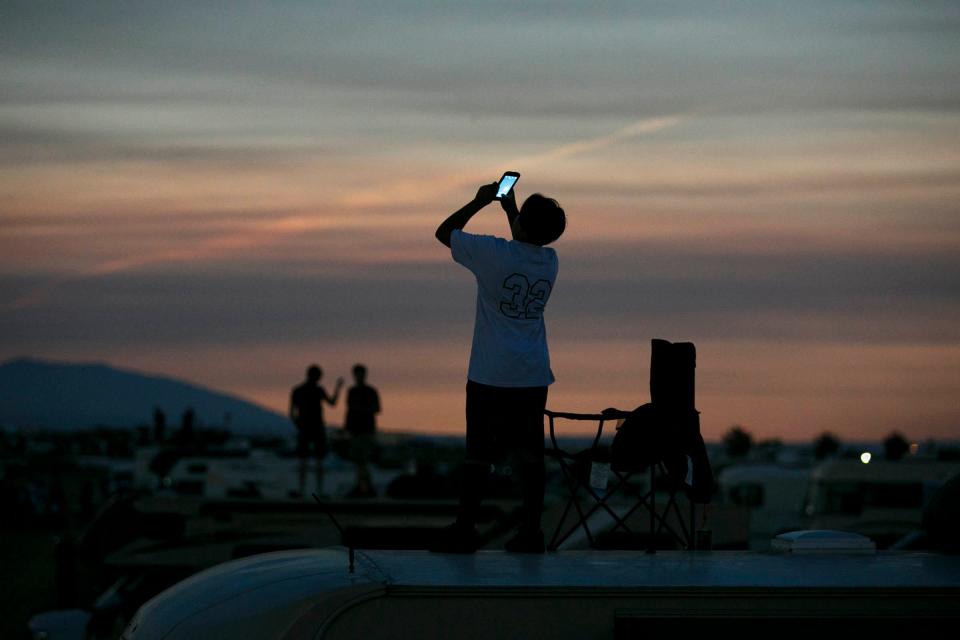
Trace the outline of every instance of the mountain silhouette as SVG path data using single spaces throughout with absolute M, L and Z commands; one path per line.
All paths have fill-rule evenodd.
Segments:
M 285 417 L 242 399 L 175 379 L 119 369 L 101 363 L 64 363 L 22 358 L 0 364 L 0 426 L 35 427 L 70 430 L 95 426 L 128 427 L 152 423 L 153 407 L 159 406 L 166 414 L 168 427 L 176 429 L 185 410 L 192 406 L 200 426 L 221 427 L 228 413 L 230 430 L 239 434 L 291 434 L 293 428 Z

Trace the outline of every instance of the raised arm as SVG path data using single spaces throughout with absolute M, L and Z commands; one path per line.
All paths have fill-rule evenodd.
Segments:
M 514 220 L 519 216 L 519 210 L 516 204 L 515 194 L 515 190 L 511 189 L 506 195 L 501 198 L 500 203 L 507 217 L 509 225 L 512 230 Z
M 495 198 L 497 190 L 497 182 L 480 186 L 474 199 L 447 217 L 438 227 L 435 234 L 436 238 L 447 247 L 451 246 L 451 235 L 454 230 L 463 229 L 469 220 L 478 212 Z
M 329 396 L 324 390 L 323 394 L 323 398 L 326 402 L 332 406 L 335 405 L 339 397 L 342 388 L 345 380 L 341 377 L 337 379 L 333 395 Z

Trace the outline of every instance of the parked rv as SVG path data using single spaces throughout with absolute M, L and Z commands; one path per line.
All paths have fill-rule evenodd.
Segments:
M 321 549 L 269 553 L 222 564 L 187 579 L 144 604 L 122 635 L 125 640 L 159 640 L 244 638 L 248 640 L 453 638 L 550 638 L 721 637 L 756 638 L 854 635 L 873 638 L 901 638 L 922 628 L 931 637 L 943 637 L 959 621 L 955 604 L 960 593 L 960 558 L 935 554 L 691 552 L 571 552 L 526 557 L 496 551 L 467 556 L 408 551 L 358 551 L 356 571 L 351 574 L 345 549 Z
M 790 468 L 772 464 L 744 464 L 724 468 L 718 478 L 721 499 L 724 504 L 743 507 L 749 511 L 749 549 L 764 550 L 769 548 L 770 540 L 778 534 L 805 528 L 809 519 L 804 510 L 810 475 L 810 468 Z
M 886 548 L 906 536 L 921 529 L 923 509 L 933 495 L 946 481 L 960 473 L 960 461 L 944 461 L 913 458 L 895 461 L 830 460 L 813 469 L 805 511 L 811 519 L 809 528 L 851 531 L 868 536 L 876 542 L 879 548 Z

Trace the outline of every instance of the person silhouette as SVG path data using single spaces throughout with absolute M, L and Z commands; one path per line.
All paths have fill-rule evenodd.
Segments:
M 376 414 L 381 411 L 379 395 L 376 389 L 366 383 L 367 369 L 363 364 L 356 364 L 352 370 L 355 383 L 347 392 L 347 411 L 345 421 L 345 429 L 350 438 L 350 453 L 357 472 L 355 488 L 348 495 L 352 497 L 372 497 L 376 495 L 367 465 L 376 445 Z
M 530 196 L 518 211 L 512 190 L 500 200 L 510 226 L 512 239 L 475 235 L 462 230 L 471 218 L 496 198 L 498 183 L 480 186 L 474 199 L 452 214 L 436 229 L 436 238 L 451 250 L 452 258 L 474 274 L 477 284 L 476 316 L 466 390 L 466 449 L 456 521 L 445 530 L 431 550 L 442 552 L 473 553 L 479 545 L 476 517 L 492 463 L 507 453 L 515 456 L 523 500 L 520 530 L 504 545 L 508 552 L 544 553 L 544 542 L 540 524 L 544 496 L 543 421 L 548 385 L 555 381 L 550 366 L 543 313 L 558 274 L 557 252 L 545 246 L 561 236 L 566 226 L 565 213 L 556 201 L 537 193 Z
M 343 378 L 338 378 L 332 397 L 319 383 L 324 371 L 315 363 L 307 369 L 305 382 L 293 388 L 290 398 L 289 415 L 297 430 L 297 452 L 300 459 L 299 474 L 299 496 L 304 495 L 309 458 L 312 452 L 316 462 L 317 491 L 322 494 L 323 482 L 323 473 L 322 460 L 329 453 L 323 411 L 324 401 L 332 406 L 336 403 L 343 384 Z

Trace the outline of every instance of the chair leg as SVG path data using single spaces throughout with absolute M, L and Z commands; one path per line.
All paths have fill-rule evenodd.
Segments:
M 685 548 L 689 548 L 689 542 L 686 538 L 687 534 L 687 526 L 676 499 L 676 493 L 670 495 L 670 497 L 664 510 L 663 515 L 657 514 L 657 520 L 658 524 L 657 533 L 658 536 L 665 528 L 673 538 L 681 543 Z M 668 521 L 671 510 L 676 516 L 680 525 L 680 534 L 675 530 Z
M 619 516 L 607 502 L 626 481 L 630 477 L 617 474 L 617 484 L 600 495 L 576 476 L 569 467 L 561 461 L 561 465 L 570 493 L 568 500 L 563 513 L 551 539 L 549 547 L 553 551 L 580 527 L 583 528 L 591 547 L 596 545 L 588 523 L 589 518 L 602 508 L 615 523 L 611 531 L 622 528 L 627 532 L 631 531 L 625 521 L 633 509 L 624 517 Z M 585 512 L 581 506 L 578 496 L 581 485 L 595 503 Z M 576 509 L 578 518 L 577 522 L 561 535 L 571 505 Z
M 557 549 L 557 548 L 569 535 L 569 533 L 563 537 L 559 537 L 566 519 L 572 505 L 573 499 L 571 496 L 567 501 L 562 515 L 554 531 L 554 533 L 548 546 L 548 549 L 552 551 Z
M 688 524 L 685 518 L 677 499 L 677 491 L 671 490 L 670 495 L 662 515 L 654 508 L 650 509 L 652 513 L 651 522 L 656 521 L 657 525 L 656 530 L 651 534 L 654 538 L 662 533 L 664 529 L 687 550 L 692 548 L 694 539 L 693 532 L 695 524 L 694 515 L 694 504 L 691 500 L 691 516 Z M 669 522 L 671 510 L 676 517 L 679 524 L 679 534 Z M 666 474 L 666 470 L 659 463 L 657 466 L 662 476 Z M 653 523 L 650 530 L 653 531 Z
M 587 516 L 585 516 L 577 498 L 577 492 L 579 487 L 579 483 L 572 469 L 560 459 L 561 470 L 567 482 L 570 493 L 564 512 L 552 538 L 550 547 L 553 551 L 575 531 L 577 527 L 582 526 L 586 534 L 591 548 L 594 544 L 593 537 L 586 520 Z M 558 535 L 562 528 L 571 505 L 576 509 L 579 520 L 569 531 L 558 538 Z

